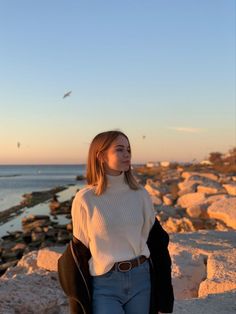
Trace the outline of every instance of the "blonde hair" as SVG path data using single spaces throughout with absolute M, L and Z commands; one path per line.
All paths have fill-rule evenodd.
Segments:
M 128 137 L 124 133 L 120 131 L 115 130 L 113 131 L 108 131 L 97 134 L 91 142 L 88 154 L 87 166 L 86 177 L 88 185 L 95 186 L 95 195 L 101 195 L 106 190 L 107 186 L 107 180 L 105 172 L 104 165 L 103 161 L 99 158 L 99 155 L 107 150 L 115 139 L 119 136 L 123 136 L 129 141 Z M 140 187 L 138 183 L 132 174 L 131 167 L 129 167 L 129 170 L 124 172 L 125 181 L 129 186 L 132 190 L 138 190 Z

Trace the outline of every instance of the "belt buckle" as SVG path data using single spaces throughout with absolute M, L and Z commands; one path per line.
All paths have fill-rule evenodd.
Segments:
M 132 268 L 132 263 L 129 261 L 125 261 L 127 262 L 119 262 L 117 266 L 118 270 L 121 272 L 126 272 L 131 270 Z M 122 265 L 123 264 L 128 264 L 129 266 L 129 268 L 125 270 L 120 269 L 120 265 Z

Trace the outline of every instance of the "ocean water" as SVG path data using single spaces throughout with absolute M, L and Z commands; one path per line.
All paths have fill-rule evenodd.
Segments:
M 0 211 L 2 211 L 20 203 L 22 200 L 22 195 L 34 191 L 40 191 L 49 189 L 58 186 L 71 185 L 75 185 L 79 183 L 76 179 L 76 176 L 85 174 L 85 165 L 0 165 Z

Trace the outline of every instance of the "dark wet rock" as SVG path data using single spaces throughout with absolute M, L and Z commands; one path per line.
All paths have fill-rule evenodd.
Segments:
M 70 200 L 66 201 L 59 203 L 60 202 L 55 203 L 54 201 L 50 202 L 49 207 L 50 207 L 50 211 L 52 215 L 59 215 L 66 214 L 70 214 L 71 210 L 71 207 L 73 198 Z
M 34 216 L 36 215 L 30 215 L 32 216 L 24 217 L 22 220 L 22 226 L 24 231 L 31 231 L 37 228 L 41 228 L 49 226 L 51 224 L 50 217 L 46 215 L 40 215 Z
M 67 232 L 68 231 L 60 230 L 58 233 L 57 238 L 57 242 L 61 244 L 65 244 L 69 242 L 71 240 L 72 236 L 72 235 Z
M 83 175 L 79 175 L 77 176 L 76 177 L 77 182 L 78 181 L 85 180 L 85 177 Z
M 4 263 L 0 264 L 0 276 L 4 274 L 6 270 L 10 267 L 16 266 L 17 262 L 18 264 L 18 258 L 17 260 L 11 261 Z
M 65 187 L 55 187 L 55 188 L 48 190 L 32 192 L 27 194 L 27 193 L 23 195 L 24 199 L 22 202 L 23 205 L 29 207 L 29 206 L 33 206 L 40 203 L 44 202 L 54 197 L 55 194 L 67 188 Z

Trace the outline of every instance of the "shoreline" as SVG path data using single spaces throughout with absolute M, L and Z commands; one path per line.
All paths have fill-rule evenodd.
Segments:
M 0 226 L 7 222 L 13 218 L 21 214 L 25 208 L 29 208 L 49 200 L 50 199 L 57 193 L 62 191 L 68 188 L 68 186 L 58 186 L 47 190 L 39 191 L 35 191 L 28 193 L 23 194 L 22 197 L 25 199 L 18 204 L 11 207 L 0 212 Z

